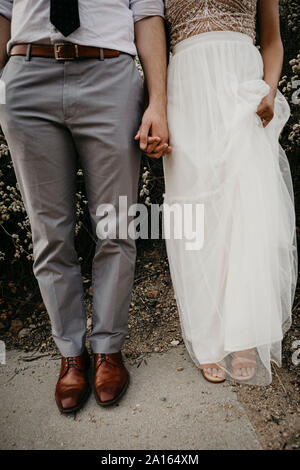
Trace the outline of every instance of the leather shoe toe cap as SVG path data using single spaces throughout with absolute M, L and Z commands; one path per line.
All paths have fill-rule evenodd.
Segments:
M 96 391 L 98 398 L 101 403 L 106 403 L 110 402 L 115 399 L 118 395 L 119 394 L 117 390 L 113 391 L 114 390 L 105 389 L 105 388 Z

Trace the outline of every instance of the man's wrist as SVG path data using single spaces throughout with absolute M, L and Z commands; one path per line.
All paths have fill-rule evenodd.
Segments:
M 166 108 L 167 104 L 167 96 L 165 95 L 151 95 L 153 96 L 149 96 L 149 106 L 157 108 Z

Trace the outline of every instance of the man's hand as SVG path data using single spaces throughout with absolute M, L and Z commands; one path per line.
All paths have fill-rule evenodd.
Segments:
M 166 111 L 167 98 L 166 97 L 166 81 L 167 59 L 166 38 L 163 18 L 158 17 L 147 17 L 135 23 L 135 28 L 136 42 L 138 53 L 144 72 L 146 85 L 148 90 L 149 100 L 149 104 L 144 114 L 140 128 L 135 138 L 140 141 L 140 149 L 145 152 L 148 157 L 159 158 L 164 154 L 169 152 L 168 141 L 168 129 Z
M 141 125 L 134 139 L 140 141 L 140 148 L 148 157 L 157 158 L 163 157 L 162 155 L 170 153 L 171 149 L 168 144 L 169 136 L 165 106 L 158 107 L 150 104 L 144 114 Z

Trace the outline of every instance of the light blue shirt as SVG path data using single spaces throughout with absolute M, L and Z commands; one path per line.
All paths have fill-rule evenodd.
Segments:
M 152 16 L 159 16 L 164 17 L 164 0 L 79 0 L 80 27 L 66 38 L 50 23 L 50 0 L 0 0 L 0 14 L 11 20 L 11 39 L 8 44 L 8 51 L 13 44 L 20 43 L 35 43 L 52 44 L 65 41 L 83 45 L 114 49 L 136 56 L 134 30 L 134 23 L 144 18 Z

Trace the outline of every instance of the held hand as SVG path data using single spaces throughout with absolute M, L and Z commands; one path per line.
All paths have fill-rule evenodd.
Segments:
M 264 128 L 270 123 L 274 116 L 274 106 L 275 98 L 273 92 L 270 92 L 267 96 L 263 98 L 259 105 L 257 110 L 257 114 L 260 118 L 262 122 Z
M 158 148 L 161 147 L 161 141 L 160 137 L 156 136 L 155 137 L 149 136 L 148 137 L 147 142 L 147 146 L 145 151 L 143 151 L 147 154 L 156 153 Z M 163 144 L 163 147 L 166 147 L 164 146 L 168 144 Z M 139 136 L 139 132 L 138 131 L 137 137 Z
M 171 152 L 172 148 L 167 144 L 163 144 L 161 143 L 161 139 L 158 137 L 148 137 L 147 147 L 145 151 L 143 152 L 150 158 L 156 158 L 158 159 L 163 156 Z M 139 133 L 138 135 L 137 133 L 137 139 L 138 137 Z
M 165 107 L 161 106 L 155 106 L 150 104 L 144 114 L 141 125 L 134 139 L 140 141 L 140 149 L 149 157 L 158 159 L 165 154 L 170 153 L 171 149 L 168 144 L 169 136 Z

